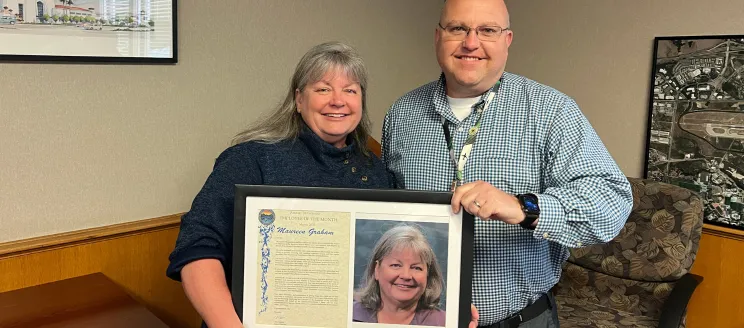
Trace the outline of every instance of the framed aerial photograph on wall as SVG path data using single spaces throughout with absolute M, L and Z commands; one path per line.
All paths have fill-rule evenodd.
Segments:
M 153 63 L 177 63 L 177 19 L 176 0 L 1 0 L 0 5 L 0 61 L 106 62 Z
M 699 193 L 704 201 L 704 215 L 706 223 L 744 230 L 744 35 L 726 35 L 722 36 L 696 36 L 656 37 L 654 43 L 645 167 L 646 178 L 681 186 Z

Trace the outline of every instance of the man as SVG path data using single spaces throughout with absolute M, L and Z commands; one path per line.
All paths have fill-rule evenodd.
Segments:
M 560 92 L 520 76 L 504 71 L 513 34 L 509 27 L 509 14 L 503 0 L 446 0 L 435 34 L 436 57 L 443 72 L 438 80 L 424 85 L 406 94 L 393 104 L 383 123 L 382 158 L 400 188 L 445 191 L 454 189 L 452 208 L 457 213 L 462 208 L 480 218 L 476 220 L 473 284 L 474 322 L 487 327 L 558 327 L 555 303 L 549 290 L 559 281 L 562 266 L 568 255 L 568 248 L 606 242 L 614 238 L 624 225 L 632 206 L 632 196 L 629 183 L 573 100 Z

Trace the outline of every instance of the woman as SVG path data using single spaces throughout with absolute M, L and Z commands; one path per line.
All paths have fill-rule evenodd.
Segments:
M 349 46 L 333 42 L 315 46 L 306 53 L 296 67 L 285 99 L 272 114 L 236 136 L 233 145 L 220 154 L 209 177 L 193 202 L 190 210 L 182 218 L 181 229 L 167 271 L 168 277 L 182 282 L 186 295 L 208 327 L 243 327 L 233 306 L 229 286 L 231 268 L 233 205 L 233 189 L 235 184 L 257 184 L 360 188 L 390 188 L 390 180 L 380 160 L 368 151 L 366 146 L 369 124 L 366 105 L 367 75 L 365 66 L 359 55 Z
M 444 283 L 440 268 L 433 250 L 420 230 L 413 226 L 401 225 L 388 230 L 376 244 L 366 270 L 363 283 L 353 307 L 353 321 L 379 323 L 412 325 L 445 326 L 445 312 L 438 307 Z

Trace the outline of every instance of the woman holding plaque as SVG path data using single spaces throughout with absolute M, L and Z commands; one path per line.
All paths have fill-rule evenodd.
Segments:
M 174 249 L 169 258 L 168 277 L 182 282 L 185 293 L 204 321 L 203 327 L 243 327 L 235 310 L 227 282 L 231 280 L 234 184 L 253 184 L 359 188 L 389 188 L 392 184 L 381 161 L 366 148 L 370 125 L 366 106 L 367 92 L 367 71 L 361 58 L 352 48 L 341 43 L 332 42 L 318 45 L 309 50 L 297 64 L 284 100 L 270 115 L 235 137 L 233 145 L 221 153 L 203 187 L 193 201 L 191 209 L 183 216 L 179 235 Z
M 363 322 L 410 325 L 445 326 L 445 312 L 438 307 L 444 286 L 442 274 L 434 252 L 421 231 L 414 226 L 402 225 L 388 230 L 377 243 L 369 259 L 362 286 L 353 305 L 353 322 Z

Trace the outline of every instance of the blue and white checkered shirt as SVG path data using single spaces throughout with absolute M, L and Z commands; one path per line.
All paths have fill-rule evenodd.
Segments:
M 609 241 L 617 235 L 625 223 L 632 206 L 631 186 L 573 99 L 556 90 L 515 74 L 504 73 L 499 93 L 483 114 L 480 130 L 464 171 L 464 183 L 482 180 L 512 194 L 533 193 L 538 196 L 541 212 L 536 229 L 532 231 L 498 221 L 477 220 L 475 226 L 473 284 L 473 301 L 479 312 L 481 325 L 488 325 L 509 317 L 549 291 L 559 280 L 562 265 L 568 256 L 568 248 Z M 476 115 L 470 115 L 461 122 L 454 115 L 447 101 L 443 74 L 440 79 L 409 92 L 394 103 L 384 119 L 382 142 L 382 158 L 388 170 L 393 174 L 398 188 L 425 190 L 450 191 L 456 168 L 449 157 L 440 117 L 446 118 L 452 135 L 455 154 L 459 154 L 471 127 L 475 125 Z

